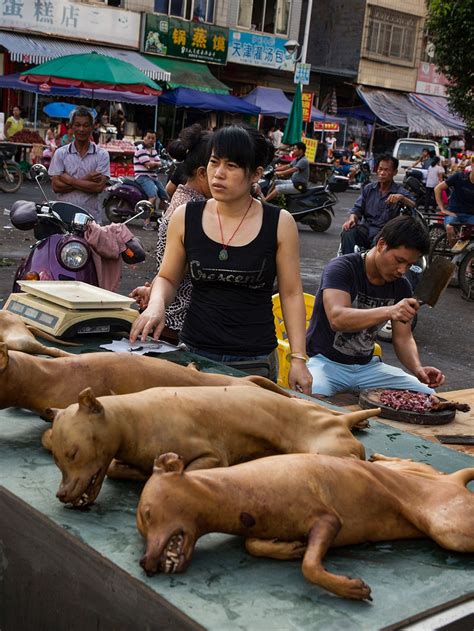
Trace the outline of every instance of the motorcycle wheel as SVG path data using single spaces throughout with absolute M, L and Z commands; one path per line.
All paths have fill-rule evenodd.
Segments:
M 3 192 L 10 193 L 15 193 L 21 187 L 23 180 L 23 175 L 19 166 L 13 163 L 5 162 L 0 166 L 0 188 Z
M 459 269 L 459 281 L 463 297 L 470 301 L 474 301 L 474 251 L 470 251 L 461 262 Z
M 445 235 L 445 230 L 444 225 L 440 224 L 431 224 L 428 228 L 431 246 L 433 246 L 436 241 L 442 237 L 446 236 Z
M 332 220 L 332 216 L 330 212 L 326 210 L 321 210 L 316 213 L 313 219 L 308 223 L 311 229 L 316 232 L 324 232 L 331 226 Z
M 114 196 L 108 199 L 104 206 L 105 213 L 108 219 L 112 223 L 121 223 L 128 219 L 133 213 L 133 209 L 122 199 Z M 125 215 L 123 211 L 129 211 L 129 216 Z M 121 210 L 122 212 L 116 212 Z

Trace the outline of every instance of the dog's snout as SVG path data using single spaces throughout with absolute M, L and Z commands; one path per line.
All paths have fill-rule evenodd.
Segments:
M 151 565 L 148 558 L 147 554 L 146 554 L 141 558 L 140 563 L 140 565 L 146 573 L 148 577 L 151 577 L 155 575 L 157 569 L 153 569 L 149 566 Z

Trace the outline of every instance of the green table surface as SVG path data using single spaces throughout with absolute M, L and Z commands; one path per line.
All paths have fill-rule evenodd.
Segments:
M 463 555 L 445 551 L 428 539 L 360 545 L 330 551 L 326 558 L 326 566 L 333 572 L 360 577 L 373 588 L 373 603 L 346 601 L 306 582 L 301 574 L 299 561 L 278 561 L 253 558 L 246 553 L 241 538 L 218 534 L 207 535 L 198 542 L 193 561 L 185 574 L 146 576 L 138 564 L 145 548 L 135 525 L 135 512 L 141 488 L 140 484 L 124 481 L 105 481 L 96 505 L 85 511 L 70 510 L 54 497 L 60 481 L 60 473 L 49 454 L 41 446 L 40 437 L 48 425 L 31 412 L 12 408 L 0 411 L 0 482 L 5 488 L 121 568 L 144 583 L 206 628 L 220 631 L 243 630 L 348 629 L 367 630 L 378 629 L 469 592 L 473 584 L 474 555 Z M 474 464 L 473 458 L 372 420 L 370 430 L 357 433 L 369 455 L 374 452 L 415 459 L 449 472 Z M 165 357 L 185 364 L 191 356 L 178 351 Z M 226 369 L 205 361 L 202 369 L 216 368 L 223 373 Z

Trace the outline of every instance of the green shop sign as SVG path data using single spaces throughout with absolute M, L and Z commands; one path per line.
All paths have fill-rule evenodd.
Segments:
M 227 57 L 229 33 L 228 29 L 199 22 L 192 22 L 155 14 L 146 14 L 143 45 L 144 53 L 163 55 L 208 63 L 227 64 Z

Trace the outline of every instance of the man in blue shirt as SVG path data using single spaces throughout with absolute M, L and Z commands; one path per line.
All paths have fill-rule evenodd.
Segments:
M 445 216 L 444 223 L 445 223 L 448 239 L 452 240 L 454 236 L 454 228 L 453 224 L 474 224 L 474 171 L 473 169 L 468 173 L 456 172 L 445 181 L 437 185 L 435 189 L 435 193 L 436 201 L 441 211 Z M 452 189 L 447 210 L 442 198 L 442 190 Z
M 349 217 L 342 226 L 341 243 L 342 254 L 348 254 L 353 252 L 356 245 L 364 249 L 369 249 L 373 244 L 375 238 L 385 224 L 397 214 L 399 204 L 404 204 L 414 207 L 415 203 L 409 192 L 400 185 L 394 182 L 398 167 L 398 160 L 391 155 L 387 154 L 380 158 L 377 170 L 377 182 L 368 184 L 363 190 L 350 212 Z

